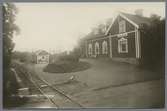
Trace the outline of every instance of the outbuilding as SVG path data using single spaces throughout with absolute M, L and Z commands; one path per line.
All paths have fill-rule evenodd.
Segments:
M 43 50 L 39 50 L 41 51 L 37 51 L 36 54 L 36 63 L 39 64 L 48 64 L 49 62 L 49 53 Z

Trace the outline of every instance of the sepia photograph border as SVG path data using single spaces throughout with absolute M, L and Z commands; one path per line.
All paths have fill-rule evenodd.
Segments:
M 3 92 L 2 94 L 3 87 L 2 89 L 3 83 L 3 55 L 3 50 L 2 52 L 3 43 L 2 26 L 3 28 L 2 23 L 2 4 L 6 2 L 22 2 L 26 3 L 31 2 L 32 4 L 32 2 L 36 3 L 41 2 L 74 2 L 72 3 L 77 2 L 165 2 L 165 16 L 166 14 L 166 7 L 167 5 L 166 0 L 0 0 L 0 111 L 4 111 L 3 110 L 7 111 L 7 109 L 3 109 Z M 139 111 L 143 111 L 147 110 L 152 111 L 163 111 L 167 110 L 166 105 L 166 103 L 167 97 L 165 96 L 165 108 L 159 109 L 137 109 L 129 108 L 131 109 L 121 108 L 87 108 L 79 109 L 81 108 L 73 109 L 59 109 L 59 111 L 67 110 L 72 111 L 76 110 L 83 111 L 81 110 L 90 111 L 102 111 L 100 110 L 109 111 Z M 42 111 L 40 110 L 49 111 L 54 111 L 57 109 L 51 108 L 37 108 L 33 109 L 28 109 L 29 110 L 34 111 Z M 166 94 L 167 89 L 166 88 L 167 84 L 166 80 L 167 78 L 166 73 L 167 65 L 166 67 L 167 62 L 166 57 L 165 55 L 165 94 Z M 167 54 L 166 47 L 167 41 L 166 36 L 167 32 L 165 29 L 165 54 L 166 56 Z M 21 111 L 27 111 L 27 110 L 27 109 L 11 109 L 14 111 L 20 110 Z M 165 23 L 165 28 L 167 25 L 167 23 Z

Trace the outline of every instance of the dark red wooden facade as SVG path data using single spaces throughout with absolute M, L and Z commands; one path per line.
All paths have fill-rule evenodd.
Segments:
M 142 35 L 139 29 L 139 24 L 138 24 L 134 22 L 127 18 L 120 15 L 118 15 L 109 29 L 106 35 L 100 38 L 95 38 L 87 39 L 86 43 L 85 44 L 86 48 L 85 50 L 88 58 L 89 57 L 93 57 L 91 56 L 96 54 L 95 53 L 95 42 L 98 42 L 100 46 L 100 54 L 94 57 L 102 57 L 119 58 L 132 58 L 137 60 L 138 59 L 141 57 L 141 43 L 142 39 L 141 35 Z M 127 39 L 127 45 L 128 43 L 127 49 L 128 47 L 128 52 L 124 53 L 120 53 L 118 50 L 118 40 L 122 38 Z M 108 53 L 106 54 L 102 54 L 102 43 L 105 39 L 106 40 L 108 45 Z M 119 22 L 121 21 L 124 20 L 125 22 L 125 30 L 126 28 L 125 32 L 121 33 L 119 33 Z M 88 44 L 91 43 L 92 45 L 92 50 L 93 50 L 92 55 L 91 55 L 88 54 Z M 118 36 L 122 34 L 126 34 L 121 36 Z

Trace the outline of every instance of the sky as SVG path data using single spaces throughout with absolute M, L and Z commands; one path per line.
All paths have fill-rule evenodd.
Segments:
M 134 14 L 135 9 L 143 9 L 143 16 L 149 16 L 153 13 L 162 16 L 160 17 L 165 17 L 165 3 L 161 2 L 162 3 L 155 2 L 157 3 L 135 3 L 137 2 L 131 3 L 76 3 L 66 3 L 15 3 L 15 4 L 19 11 L 16 17 L 16 23 L 20 29 L 20 34 L 15 36 L 13 40 L 15 43 L 15 50 L 20 51 L 33 51 L 41 49 L 45 50 L 49 52 L 53 52 L 58 53 L 64 51 L 69 51 L 73 49 L 77 45 L 79 38 L 83 37 L 90 32 L 92 28 L 94 28 L 97 24 L 102 23 L 109 18 L 114 18 L 119 10 L 126 13 L 130 13 Z

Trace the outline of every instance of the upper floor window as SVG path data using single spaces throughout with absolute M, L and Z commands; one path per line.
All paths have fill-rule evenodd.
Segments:
M 107 54 L 108 50 L 107 43 L 106 41 L 103 41 L 102 46 L 102 52 L 103 54 Z
M 125 32 L 126 30 L 126 24 L 125 20 L 121 20 L 119 23 L 119 33 Z
M 118 52 L 121 53 L 128 53 L 128 43 L 127 39 L 123 38 L 122 38 L 118 40 Z
M 97 41 L 95 44 L 95 54 L 97 54 L 95 55 L 100 54 L 100 50 L 99 43 Z
M 45 56 L 42 56 L 42 59 L 45 59 Z

